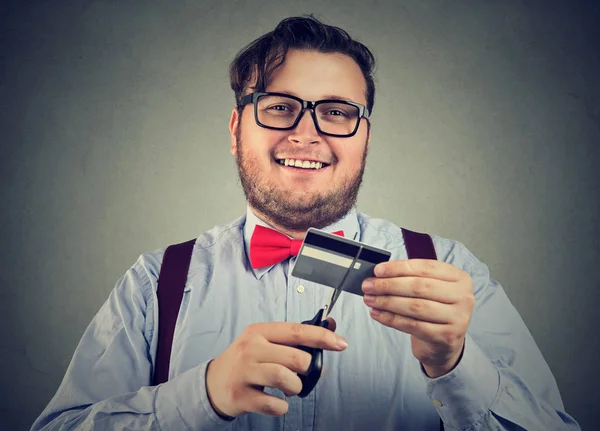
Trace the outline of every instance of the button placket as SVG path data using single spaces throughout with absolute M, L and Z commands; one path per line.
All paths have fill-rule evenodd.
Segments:
M 289 312 L 287 316 L 289 321 L 298 323 L 310 319 L 314 314 L 312 303 L 313 292 L 305 280 L 292 276 L 292 272 L 296 257 L 289 259 L 289 265 L 287 269 L 288 280 L 287 287 L 287 304 Z M 300 428 L 305 429 L 305 425 L 309 419 L 305 414 L 307 399 L 301 399 L 297 397 L 286 398 L 289 407 L 288 411 L 284 417 L 284 422 L 283 431 L 295 431 Z M 311 422 L 314 415 L 314 409 L 312 409 L 310 414 Z

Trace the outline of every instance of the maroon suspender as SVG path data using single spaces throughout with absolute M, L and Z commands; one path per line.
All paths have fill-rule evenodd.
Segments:
M 158 340 L 153 384 L 157 385 L 168 380 L 169 367 L 174 332 L 186 282 L 193 249 L 196 240 L 194 239 L 186 242 L 170 246 L 166 249 L 160 271 L 157 290 L 158 306 Z
M 435 250 L 432 239 L 428 234 L 414 232 L 403 228 L 402 231 L 409 260 L 410 259 L 426 259 L 437 260 L 437 256 Z
M 174 332 L 185 285 L 187 280 L 192 251 L 196 240 L 194 239 L 187 242 L 170 246 L 166 249 L 162 264 L 158 282 L 158 288 L 157 292 L 159 316 L 157 353 L 153 384 L 157 385 L 168 380 L 169 365 Z M 430 259 L 437 260 L 436 254 L 431 237 L 425 234 L 402 229 L 404 239 L 409 259 Z M 443 423 L 440 427 L 443 431 Z

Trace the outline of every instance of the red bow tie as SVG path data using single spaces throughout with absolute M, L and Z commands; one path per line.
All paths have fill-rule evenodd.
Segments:
M 251 264 L 254 269 L 268 266 L 279 263 L 292 256 L 297 256 L 301 247 L 303 240 L 297 239 L 292 239 L 277 231 L 257 224 L 251 237 L 250 248 L 250 258 Z M 332 232 L 340 236 L 344 236 L 343 231 Z

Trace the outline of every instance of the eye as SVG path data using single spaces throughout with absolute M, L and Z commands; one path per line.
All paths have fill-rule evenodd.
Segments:
M 289 111 L 290 109 L 290 107 L 286 105 L 282 105 L 281 104 L 277 105 L 273 105 L 268 107 L 267 110 L 271 110 L 283 112 L 285 111 Z
M 337 109 L 332 109 L 326 112 L 327 115 L 336 116 L 348 116 L 348 114 L 347 113 Z

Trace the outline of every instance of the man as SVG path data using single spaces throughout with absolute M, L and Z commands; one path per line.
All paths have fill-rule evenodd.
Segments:
M 433 236 L 437 260 L 408 259 L 400 227 L 368 216 L 354 209 L 370 141 L 370 114 L 374 105 L 373 56 L 365 46 L 351 39 L 344 31 L 309 18 L 289 18 L 241 51 L 231 65 L 231 82 L 237 102 L 230 119 L 231 146 L 248 204 L 247 214 L 230 224 L 215 227 L 195 241 L 172 347 L 168 382 L 153 386 L 151 382 L 156 363 L 158 320 L 156 289 L 164 250 L 144 254 L 119 282 L 83 336 L 57 393 L 32 429 L 110 429 L 365 430 L 426 430 L 451 429 L 504 429 L 551 430 L 580 428 L 564 409 L 555 380 L 526 327 L 498 283 L 490 278 L 487 266 L 477 260 L 461 243 Z M 322 228 L 391 251 L 391 261 L 377 266 L 374 276 L 363 283 L 364 297 L 344 293 L 329 319 L 330 328 L 297 324 L 312 317 L 327 301 L 331 289 L 292 277 L 295 255 L 267 265 L 257 264 L 256 252 L 251 247 L 257 225 L 272 228 L 292 239 L 302 239 L 309 227 Z M 303 387 L 298 374 L 306 372 L 312 357 L 297 345 L 323 348 L 325 368 L 315 389 L 305 398 L 296 397 Z

